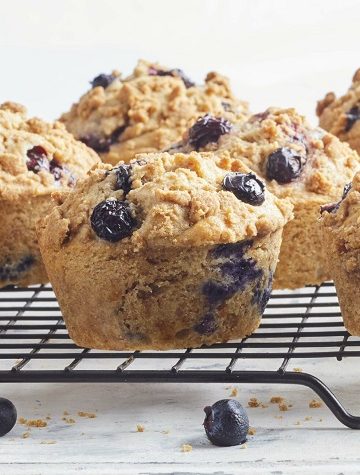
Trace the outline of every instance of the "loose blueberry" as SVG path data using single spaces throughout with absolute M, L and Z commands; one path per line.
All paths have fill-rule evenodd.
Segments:
M 35 146 L 27 151 L 27 155 L 28 159 L 26 164 L 29 171 L 31 171 L 37 174 L 41 170 L 49 171 L 49 162 L 46 150 L 41 146 Z
M 346 120 L 345 129 L 344 127 L 345 132 L 349 132 L 353 126 L 360 118 L 360 110 L 359 106 L 353 106 L 346 114 Z
M 240 403 L 233 399 L 218 400 L 212 407 L 208 406 L 203 409 L 206 415 L 203 425 L 208 438 L 214 445 L 221 446 L 233 446 L 242 444 L 246 441 L 249 428 L 249 419 L 244 409 Z
M 156 76 L 169 76 L 176 77 L 180 78 L 183 82 L 186 88 L 189 88 L 195 86 L 195 84 L 182 70 L 177 68 L 169 70 L 159 70 L 154 67 L 150 67 L 148 71 L 149 75 Z
M 136 224 L 135 220 L 133 217 L 128 203 L 114 199 L 108 199 L 98 204 L 93 211 L 90 219 L 92 228 L 99 238 L 112 242 L 116 242 L 131 235 Z
M 200 334 L 202 335 L 206 335 L 211 334 L 215 332 L 217 328 L 217 326 L 214 315 L 210 313 L 209 313 L 205 315 L 205 316 L 198 324 L 194 326 L 194 330 Z
M 5 398 L 0 398 L 0 438 L 10 432 L 16 423 L 17 419 L 17 412 L 16 408 L 12 402 Z
M 21 278 L 23 274 L 29 270 L 33 266 L 35 262 L 35 257 L 31 256 L 26 256 L 18 261 L 13 263 L 9 260 L 5 262 L 0 265 L 0 281 L 15 280 Z
M 131 189 L 131 165 L 120 165 L 113 170 L 115 170 L 116 178 L 116 188 L 114 189 L 118 190 L 122 189 L 126 195 Z
M 238 199 L 246 203 L 250 204 L 254 206 L 259 206 L 264 203 L 265 199 L 265 192 L 264 194 L 265 187 L 263 183 L 252 173 L 245 174 L 239 173 L 229 173 L 224 177 L 223 184 L 223 188 L 228 191 L 232 192 Z
M 320 207 L 320 211 L 321 215 L 324 211 L 326 211 L 330 213 L 336 213 L 340 206 L 342 202 L 346 197 L 350 191 L 352 187 L 352 183 L 349 183 L 344 186 L 343 193 L 341 199 L 337 202 L 324 205 Z
M 223 118 L 219 117 L 214 117 L 208 114 L 198 119 L 193 126 L 189 129 L 188 134 L 188 142 L 196 151 L 210 143 L 214 142 L 216 143 L 222 135 L 227 134 L 231 131 L 232 125 L 229 121 Z
M 111 74 L 101 74 L 97 76 L 89 83 L 92 85 L 92 88 L 99 87 L 107 88 L 114 80 L 115 78 L 116 77 Z
M 302 168 L 302 164 L 305 158 L 293 150 L 288 148 L 279 148 L 270 154 L 267 159 L 266 168 L 266 175 L 269 180 L 275 180 L 281 184 L 289 183 L 300 175 Z

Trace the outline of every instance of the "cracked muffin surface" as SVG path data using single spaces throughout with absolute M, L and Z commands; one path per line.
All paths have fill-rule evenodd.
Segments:
M 35 229 L 38 218 L 44 215 L 51 207 L 51 192 L 59 190 L 72 189 L 78 177 L 84 175 L 90 167 L 99 162 L 98 156 L 90 149 L 73 138 L 60 123 L 47 123 L 37 118 L 27 118 L 26 109 L 18 104 L 9 102 L 0 105 L 0 270 L 0 287 L 12 284 L 29 285 L 48 281 L 39 251 Z
M 202 154 L 170 153 L 141 154 L 128 164 L 120 164 L 114 168 L 105 164 L 92 171 L 68 196 L 62 193 L 56 194 L 57 205 L 41 223 L 38 231 L 42 254 L 71 336 L 77 344 L 94 348 L 125 349 L 157 348 L 161 349 L 208 344 L 248 335 L 256 329 L 270 294 L 273 274 L 276 266 L 283 227 L 292 215 L 292 205 L 286 200 L 276 198 L 246 166 L 239 167 L 236 173 L 221 168 L 221 159 L 211 152 Z
M 268 189 L 278 197 L 289 199 L 294 206 L 294 219 L 285 226 L 279 264 L 276 272 L 274 286 L 280 288 L 295 288 L 310 284 L 318 284 L 329 279 L 324 263 L 323 248 L 317 222 L 321 205 L 338 199 L 341 195 L 344 185 L 350 181 L 359 168 L 360 160 L 356 152 L 337 138 L 321 129 L 311 127 L 305 118 L 292 109 L 269 108 L 265 112 L 251 116 L 245 121 L 235 124 L 228 123 L 225 129 L 219 122 L 220 118 L 200 118 L 184 136 L 183 140 L 173 146 L 174 151 L 184 150 L 188 152 L 192 150 L 211 151 L 221 158 L 221 167 L 233 171 L 244 164 L 254 171 L 265 182 Z
M 242 120 L 247 114 L 247 104 L 235 98 L 225 77 L 215 72 L 207 73 L 204 85 L 195 85 L 181 70 L 165 68 L 156 63 L 139 61 L 132 75 L 124 78 L 117 72 L 107 75 L 101 74 L 92 81 L 92 88 L 81 97 L 79 101 L 72 106 L 69 112 L 63 114 L 60 119 L 77 139 L 81 140 L 98 152 L 104 162 L 115 164 L 121 160 L 128 161 L 134 157 L 136 153 L 161 151 L 180 139 L 187 128 L 200 116 L 210 112 L 216 115 L 224 115 L 233 121 Z

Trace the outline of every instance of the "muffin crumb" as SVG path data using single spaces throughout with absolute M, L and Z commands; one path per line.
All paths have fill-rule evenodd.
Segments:
M 287 404 L 284 402 L 280 403 L 278 406 L 280 411 L 285 412 L 289 410 L 289 408 L 288 404 Z
M 193 448 L 192 447 L 190 444 L 183 444 L 181 448 L 181 451 L 185 453 L 186 452 L 191 452 Z
M 237 397 L 238 395 L 238 389 L 235 387 L 233 387 L 229 396 L 232 397 Z
M 322 407 L 322 402 L 314 399 L 309 402 L 309 408 L 318 408 Z
M 249 435 L 255 435 L 256 433 L 256 429 L 252 427 L 249 427 L 248 434 Z
M 93 419 L 91 418 L 96 418 L 96 415 L 97 414 L 88 412 L 80 411 L 79 410 L 78 415 L 81 417 L 88 418 Z
M 270 403 L 273 404 L 279 404 L 284 402 L 284 398 L 280 396 L 272 396 L 270 400 Z
M 136 429 L 137 427 L 137 432 L 143 432 L 145 431 L 145 427 L 142 425 L 141 424 L 137 424 Z
M 261 406 L 261 403 L 257 398 L 253 397 L 248 401 L 248 407 L 255 408 Z

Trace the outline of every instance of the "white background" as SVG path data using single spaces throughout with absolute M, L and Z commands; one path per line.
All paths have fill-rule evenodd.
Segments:
M 165 65 L 181 68 L 199 83 L 208 71 L 215 69 L 231 77 L 234 91 L 249 102 L 254 113 L 272 105 L 296 107 L 315 123 L 315 102 L 329 90 L 344 93 L 356 68 L 360 66 L 360 2 L 353 0 L 180 0 L 0 0 L 0 101 L 11 100 L 26 104 L 31 114 L 50 119 L 56 118 L 89 87 L 88 81 L 101 72 L 109 72 L 115 68 L 129 74 L 139 58 L 157 60 Z M 280 414 L 276 406 L 249 410 L 250 419 L 257 432 L 245 451 L 238 448 L 218 449 L 207 442 L 202 427 L 203 407 L 229 395 L 228 385 L 88 385 L 8 385 L 0 386 L 0 395 L 14 400 L 20 415 L 28 418 L 52 416 L 47 429 L 32 429 L 30 438 L 22 439 L 24 427 L 17 425 L 9 436 L 0 440 L 0 473 L 15 475 L 75 473 L 112 474 L 127 473 L 236 473 L 280 473 L 359 473 L 359 433 L 344 428 L 326 408 L 312 410 L 307 406 L 314 395 L 310 390 L 296 387 L 239 386 L 239 400 L 244 404 L 254 396 L 267 403 L 273 394 L 283 395 L 293 406 L 290 411 Z M 298 366 L 325 379 L 352 412 L 360 413 L 360 388 L 358 363 L 355 358 L 342 363 L 326 360 L 319 363 L 300 361 Z M 76 418 L 76 424 L 68 425 L 61 420 L 64 409 Z M 76 416 L 78 410 L 98 413 L 96 419 L 82 419 Z M 258 369 L 267 363 L 241 361 L 238 365 Z M 179 448 L 185 443 L 193 444 L 193 452 L 185 455 Z M 145 433 L 136 433 L 136 423 L 145 424 Z
M 15 100 L 27 105 L 31 113 L 50 119 L 57 117 L 89 87 L 88 81 L 101 72 L 108 72 L 116 68 L 128 74 L 139 57 L 161 62 L 172 67 L 181 67 L 197 81 L 201 81 L 209 70 L 217 70 L 231 77 L 235 91 L 241 97 L 249 100 L 254 113 L 270 105 L 295 106 L 313 120 L 316 100 L 332 89 L 343 93 L 349 84 L 354 70 L 360 66 L 359 49 L 360 2 L 355 0 L 108 0 L 2 0 L 0 20 L 1 85 L 0 100 Z

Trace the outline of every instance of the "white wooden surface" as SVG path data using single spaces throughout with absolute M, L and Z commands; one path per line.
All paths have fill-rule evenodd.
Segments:
M 360 66 L 358 54 L 360 35 L 358 26 L 360 5 L 356 0 L 325 0 L 294 2 L 283 0 L 182 0 L 170 1 L 65 0 L 56 3 L 43 0 L 0 0 L 0 48 L 2 63 L 0 81 L 0 101 L 12 99 L 27 104 L 31 113 L 51 119 L 59 116 L 88 86 L 87 81 L 98 73 L 117 68 L 128 74 L 138 57 L 154 59 L 174 67 L 181 67 L 199 82 L 206 72 L 215 68 L 229 75 L 237 93 L 251 102 L 253 111 L 257 112 L 270 105 L 295 106 L 315 123 L 314 109 L 316 100 L 329 90 L 345 91 L 355 69 Z M 47 428 L 33 428 L 29 438 L 23 439 L 24 427 L 18 424 L 10 435 L 0 440 L 0 474 L 109 474 L 204 473 L 224 475 L 235 473 L 316 473 L 337 474 L 360 473 L 360 433 L 343 428 L 326 408 L 310 409 L 307 404 L 314 396 L 310 390 L 299 387 L 239 386 L 238 398 L 245 406 L 250 397 L 256 397 L 266 405 L 272 395 L 282 395 L 293 407 L 287 412 L 279 412 L 277 406 L 249 409 L 250 422 L 257 430 L 245 448 L 217 448 L 208 443 L 202 427 L 203 407 L 229 395 L 231 390 L 224 384 L 213 385 L 67 384 L 4 385 L 0 386 L 0 395 L 14 400 L 20 415 L 27 418 L 51 416 Z M 359 361 L 349 360 L 341 363 L 326 361 L 319 363 L 299 362 L 295 365 L 323 377 L 351 411 L 360 414 Z M 76 416 L 78 411 L 96 412 L 97 418 L 87 419 Z M 77 423 L 69 425 L 61 419 L 67 410 Z M 181 445 L 192 444 L 192 453 L 181 453 Z M 244 367 L 261 368 L 263 363 L 244 363 Z M 137 423 L 145 426 L 143 434 L 136 431 Z

